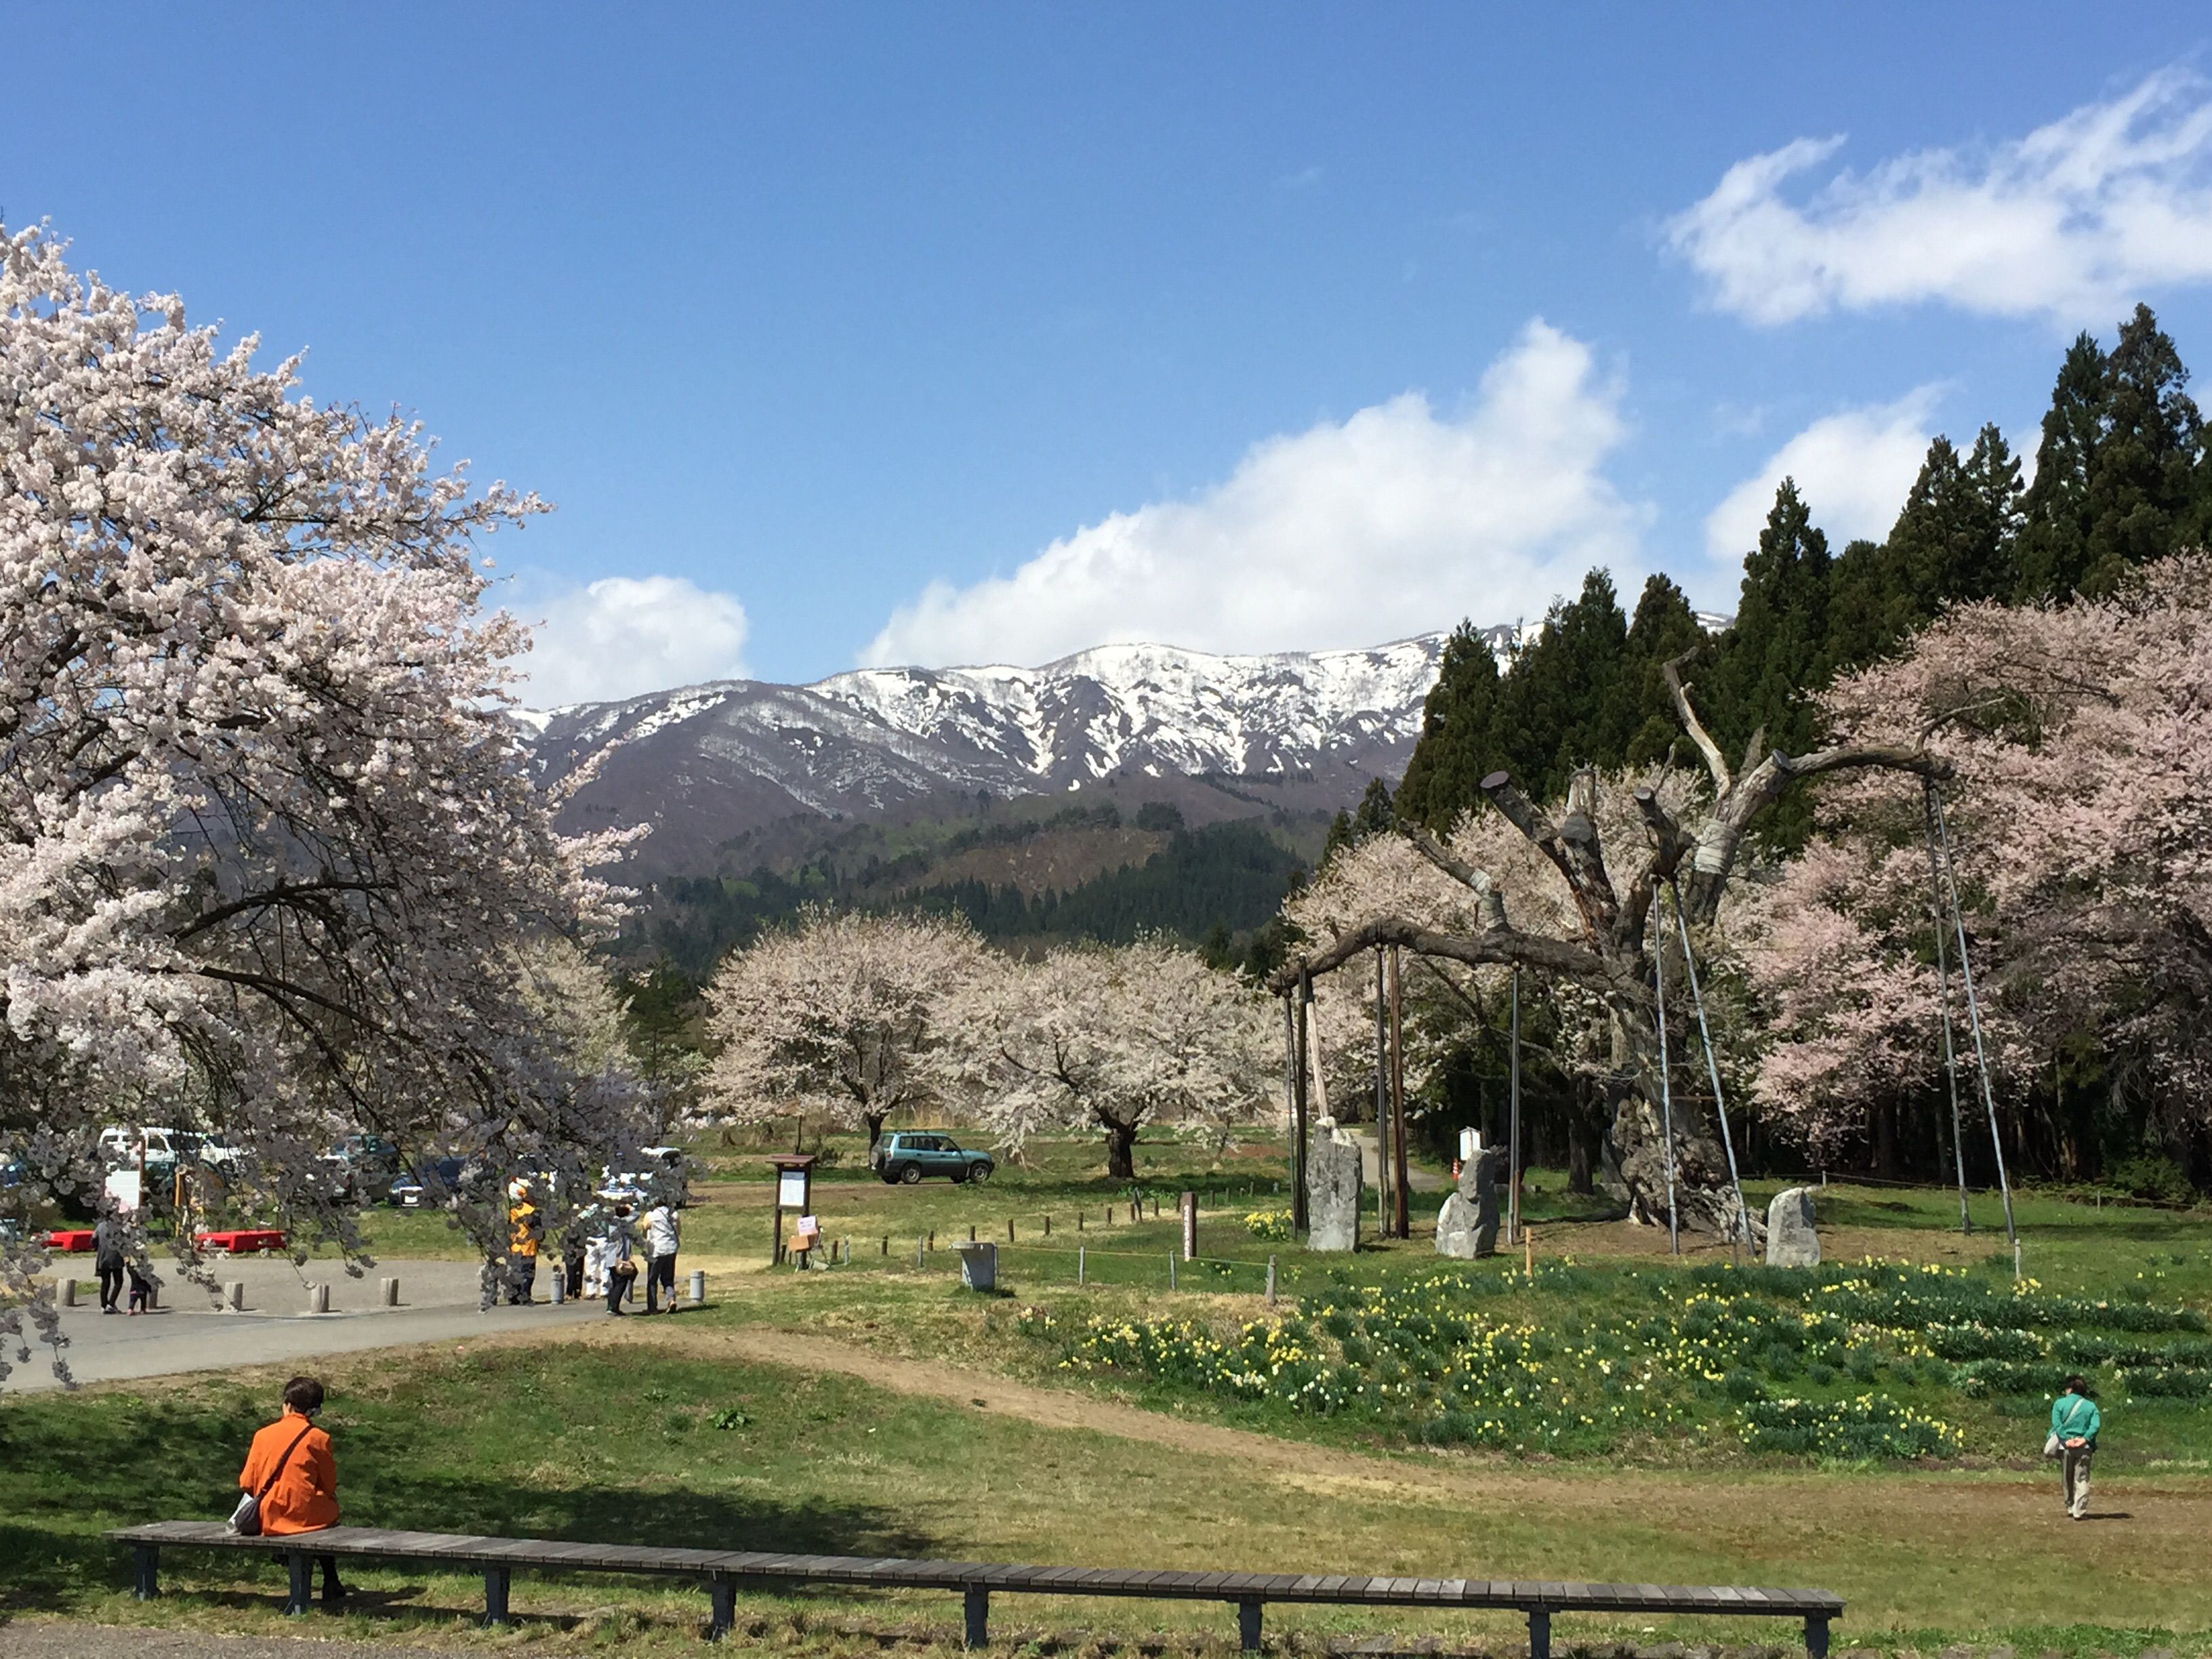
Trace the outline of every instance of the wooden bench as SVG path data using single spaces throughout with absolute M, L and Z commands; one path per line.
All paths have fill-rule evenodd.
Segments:
M 595 1544 L 337 1527 L 301 1535 L 240 1537 L 220 1522 L 190 1521 L 120 1528 L 106 1535 L 134 1550 L 137 1596 L 157 1596 L 159 1554 L 165 1546 L 236 1549 L 283 1555 L 289 1569 L 287 1613 L 308 1610 L 313 1559 L 320 1554 L 390 1559 L 481 1569 L 483 1576 L 487 1625 L 507 1622 L 510 1577 L 515 1567 L 675 1577 L 701 1581 L 710 1597 L 709 1638 L 718 1639 L 732 1627 L 736 1589 L 747 1584 L 824 1583 L 879 1589 L 929 1589 L 957 1593 L 963 1598 L 967 1647 L 986 1645 L 992 1593 L 1209 1601 L 1236 1606 L 1243 1649 L 1259 1650 L 1264 1605 L 1295 1603 L 1510 1610 L 1528 1619 L 1531 1659 L 1549 1659 L 1551 1616 L 1566 1611 L 1742 1615 L 1802 1619 L 1809 1659 L 1826 1659 L 1830 1625 L 1844 1611 L 1841 1599 L 1819 1589 L 1193 1571 L 1153 1571 Z

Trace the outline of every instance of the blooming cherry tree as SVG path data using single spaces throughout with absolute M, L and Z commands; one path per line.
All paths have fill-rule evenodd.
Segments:
M 750 1123 L 799 1110 L 818 1111 L 845 1127 L 866 1129 L 872 1151 L 890 1114 L 939 1102 L 956 1069 L 945 1049 L 948 1006 L 986 969 L 986 948 L 964 922 L 946 918 L 815 910 L 790 930 L 768 933 L 724 961 L 707 992 L 713 1036 L 722 1044 L 702 1083 L 700 1110 L 711 1121 Z
M 438 471 L 416 425 L 319 405 L 298 393 L 295 360 L 258 371 L 251 337 L 226 349 L 171 296 L 131 297 L 70 269 L 58 242 L 39 229 L 0 234 L 0 1159 L 21 1158 L 30 1174 L 14 1201 L 88 1189 L 95 1133 L 110 1115 L 216 1127 L 252 1154 L 252 1182 L 302 1236 L 351 1237 L 315 1180 L 315 1158 L 340 1127 L 374 1129 L 412 1155 L 456 1148 L 498 1165 L 579 1164 L 627 1131 L 627 1099 L 611 1079 L 586 1077 L 528 1010 L 516 946 L 535 935 L 574 935 L 610 920 L 615 893 L 587 872 L 615 851 L 612 842 L 562 839 L 506 714 L 508 658 L 528 642 L 512 619 L 483 612 L 475 541 L 542 509 L 536 499 Z M 23 1308 L 37 1250 L 17 1242 L 0 1259 L 10 1304 Z
M 984 1121 L 1012 1148 L 1048 1126 L 1103 1130 L 1111 1177 L 1133 1178 L 1135 1144 L 1146 1125 L 1166 1121 L 1225 1127 L 1267 1109 L 1268 1079 L 1279 1066 L 1279 1039 L 1258 998 L 1191 952 L 1158 937 L 1124 946 L 1075 946 L 1057 950 L 1036 963 L 1012 963 L 972 983 L 961 1007 L 962 1046 Z

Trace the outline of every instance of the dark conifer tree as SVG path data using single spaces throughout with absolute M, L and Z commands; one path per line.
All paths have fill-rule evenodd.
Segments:
M 1768 744 L 1799 753 L 1811 745 L 1814 714 L 1805 694 L 1826 678 L 1832 562 L 1824 533 L 1811 522 L 1809 509 L 1791 478 L 1784 479 L 1756 547 L 1747 557 L 1736 619 L 1721 642 L 1715 689 L 1719 694 L 1707 723 L 1723 745 L 1739 750 L 1762 727 Z
M 1499 684 L 1498 665 L 1489 641 L 1471 623 L 1462 623 L 1444 645 L 1438 678 L 1425 702 L 1422 731 L 1395 798 L 1400 813 L 1438 834 L 1444 833 L 1460 815 L 1480 802 L 1479 780 L 1497 765 L 1493 728 Z
M 1611 729 L 1622 735 L 1619 751 L 1591 757 L 1601 764 L 1645 764 L 1666 758 L 1683 736 L 1660 671 L 1667 661 L 1694 651 L 1706 641 L 1705 633 L 1681 589 L 1663 574 L 1653 574 L 1647 580 L 1628 629 L 1616 693 L 1621 706 L 1608 717 Z
M 2185 390 L 2188 375 L 2169 337 L 2160 329 L 2149 307 L 2139 304 L 2120 333 L 2107 362 L 2106 423 L 2089 471 L 2087 558 L 2075 588 L 2094 597 L 2108 593 L 2130 568 L 2162 557 L 2175 549 L 2185 525 L 2191 523 L 2204 435 L 2199 412 Z
M 1614 690 L 1622 670 L 1627 626 L 1608 572 L 1589 571 L 1577 599 L 1553 604 L 1540 635 L 1516 655 L 1500 687 L 1497 732 L 1499 763 L 1531 797 L 1543 800 L 1559 792 L 1577 766 L 1618 759 L 1629 733 L 1611 728 L 1620 705 Z
M 2109 363 L 2095 338 L 2084 331 L 2069 347 L 2058 374 L 2051 404 L 2043 419 L 2035 478 L 2023 499 L 2024 522 L 2019 539 L 2019 580 L 2013 597 L 2025 602 L 2063 596 L 2075 591 L 2090 563 L 2091 471 L 2110 412 L 2111 397 Z

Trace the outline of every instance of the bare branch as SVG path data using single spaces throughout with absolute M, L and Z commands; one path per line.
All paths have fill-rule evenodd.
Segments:
M 1419 824 L 1405 825 L 1405 833 L 1415 849 L 1437 867 L 1477 894 L 1479 911 L 1485 931 L 1502 930 L 1508 926 L 1502 896 L 1490 875 L 1453 854 Z
M 1451 959 L 1475 966 L 1523 966 L 1566 975 L 1591 984 L 1620 988 L 1647 1000 L 1650 993 L 1592 950 L 1570 942 L 1504 928 L 1462 936 L 1430 931 L 1405 918 L 1392 915 L 1370 921 L 1339 937 L 1318 953 L 1288 963 L 1268 978 L 1268 989 L 1280 995 L 1315 975 L 1328 972 L 1379 945 L 1398 945 L 1419 955 Z
M 1597 931 L 1609 934 L 1619 916 L 1619 901 L 1604 864 L 1600 836 L 1594 817 L 1596 783 L 1595 770 L 1583 767 L 1570 780 L 1566 811 L 1556 830 L 1573 890 L 1589 925 Z
M 1690 701 L 1679 670 L 1697 653 L 1695 648 L 1662 664 L 1661 671 L 1680 721 L 1705 761 L 1718 796 L 1727 795 L 1733 779 L 1720 750 L 1700 721 Z

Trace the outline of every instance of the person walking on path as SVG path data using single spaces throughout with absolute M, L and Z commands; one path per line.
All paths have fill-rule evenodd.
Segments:
M 128 1312 L 132 1316 L 152 1311 L 155 1285 L 153 1279 L 141 1272 L 137 1263 L 126 1263 L 126 1272 L 129 1282 Z
M 118 1312 L 118 1301 L 122 1293 L 126 1267 L 127 1231 L 121 1218 L 110 1205 L 103 1207 L 94 1229 L 94 1250 L 100 1293 L 100 1310 L 104 1316 Z
M 2091 1464 L 2102 1419 L 2085 1378 L 2079 1375 L 2067 1376 L 2063 1391 L 2053 1402 L 2051 1420 L 2051 1439 L 2056 1445 L 2062 1471 L 2062 1493 L 2066 1513 L 2075 1521 L 2084 1518 L 2089 1497 Z
M 287 1382 L 283 1392 L 283 1415 L 256 1432 L 238 1481 L 241 1492 L 261 1493 L 258 1512 L 260 1532 L 271 1536 L 310 1533 L 334 1526 L 340 1516 L 336 1494 L 335 1462 L 328 1433 L 313 1423 L 325 1400 L 324 1386 L 312 1377 L 296 1376 Z M 344 1598 L 333 1555 L 319 1555 L 325 1607 L 334 1606 Z
M 538 1210 L 531 1200 L 527 1183 L 519 1179 L 511 1184 L 509 1191 L 511 1204 L 507 1214 L 509 1228 L 506 1301 L 510 1304 L 529 1304 L 534 1301 L 534 1283 L 544 1226 Z
M 657 1201 L 643 1218 L 647 1259 L 646 1310 L 647 1315 L 663 1311 L 672 1313 L 676 1308 L 675 1285 L 676 1261 L 680 1243 L 680 1223 L 674 1206 L 665 1200 Z M 666 1306 L 660 1305 L 659 1294 L 665 1291 Z
M 630 1291 L 637 1272 L 633 1255 L 635 1239 L 631 1206 L 618 1202 L 611 1212 L 603 1246 L 603 1265 L 608 1313 L 612 1316 L 623 1316 L 622 1303 Z

